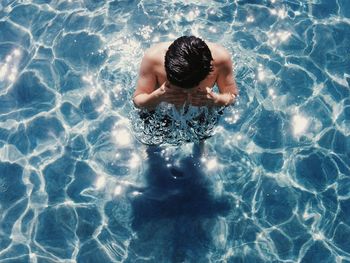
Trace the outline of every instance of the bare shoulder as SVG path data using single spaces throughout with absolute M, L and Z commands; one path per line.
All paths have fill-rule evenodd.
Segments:
M 232 65 L 231 56 L 231 55 L 227 49 L 220 45 L 215 43 L 209 43 L 208 45 L 212 53 L 213 59 L 214 59 L 214 63 L 218 66 L 228 66 Z
M 167 42 L 162 42 L 153 45 L 145 51 L 143 58 L 143 61 L 147 63 L 147 64 L 156 65 L 163 62 L 165 54 L 166 51 L 169 45 L 169 43 Z

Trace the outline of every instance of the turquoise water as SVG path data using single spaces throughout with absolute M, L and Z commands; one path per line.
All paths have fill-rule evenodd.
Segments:
M 346 0 L 282 0 L 190 1 L 152 1 L 42 0 L 24 1 L 0 0 L 0 262 L 228 262 L 350 262 L 350 2 Z M 219 118 L 212 137 L 206 140 L 203 154 L 199 154 L 196 144 L 182 142 L 191 137 L 184 131 L 175 138 L 180 146 L 148 146 L 141 143 L 134 130 L 138 116 L 131 102 L 140 61 L 144 50 L 157 41 L 171 41 L 184 34 L 193 34 L 222 45 L 231 52 L 240 96 L 235 106 L 227 108 Z M 167 138 L 160 136 L 160 143 Z

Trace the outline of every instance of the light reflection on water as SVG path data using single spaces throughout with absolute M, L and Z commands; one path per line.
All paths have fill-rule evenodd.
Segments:
M 294 115 L 292 120 L 293 130 L 294 135 L 299 136 L 297 135 L 302 135 L 306 130 L 308 125 L 308 121 L 305 117 L 298 115 Z
M 21 52 L 19 49 L 15 49 L 7 55 L 2 63 L 0 61 L 0 81 L 3 82 L 8 81 L 6 82 L 12 83 L 14 82 L 18 73 L 18 64 L 21 56 Z

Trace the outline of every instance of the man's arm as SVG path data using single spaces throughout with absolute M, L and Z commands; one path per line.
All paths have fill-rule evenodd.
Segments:
M 220 53 L 220 58 L 221 56 L 219 70 L 218 74 L 217 83 L 219 90 L 219 94 L 217 94 L 216 101 L 215 103 L 220 106 L 225 106 L 231 104 L 235 101 L 236 96 L 238 95 L 238 91 L 236 83 L 234 79 L 232 62 L 230 56 L 230 54 L 223 48 L 221 48 Z
M 141 63 L 136 89 L 133 96 L 133 101 L 135 106 L 139 108 L 143 108 L 151 110 L 155 108 L 160 102 L 159 94 L 159 90 L 155 89 L 157 84 L 156 76 L 154 72 L 154 62 L 151 55 L 147 50 Z
M 219 93 L 213 92 L 212 88 L 202 88 L 192 95 L 190 99 L 192 105 L 197 106 L 226 106 L 233 103 L 235 99 L 238 94 L 238 90 L 234 79 L 232 70 L 233 70 L 231 58 L 229 53 L 222 46 L 216 45 L 212 47 L 215 52 L 215 59 L 214 64 L 217 69 L 217 77 L 216 82 L 219 89 Z
M 157 61 L 155 61 L 157 54 L 147 51 L 144 56 L 141 63 L 138 82 L 137 81 L 137 86 L 133 97 L 133 101 L 136 107 L 151 110 L 155 109 L 159 103 L 163 101 L 176 105 L 183 105 L 187 98 L 186 94 L 180 91 L 174 90 L 169 88 L 167 82 L 163 83 L 160 87 L 156 89 L 157 83 L 156 75 L 153 68 L 157 65 Z

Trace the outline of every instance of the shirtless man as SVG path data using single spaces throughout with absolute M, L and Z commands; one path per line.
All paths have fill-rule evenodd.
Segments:
M 230 54 L 223 47 L 213 43 L 208 43 L 208 46 L 202 39 L 192 36 L 182 36 L 171 43 L 167 42 L 157 44 L 146 51 L 142 60 L 136 89 L 134 94 L 133 101 L 136 107 L 151 110 L 155 109 L 160 102 L 167 102 L 173 104 L 177 107 L 181 107 L 186 102 L 194 106 L 226 106 L 234 102 L 237 95 L 238 91 L 233 75 Z M 220 93 L 215 93 L 212 89 L 216 82 Z

